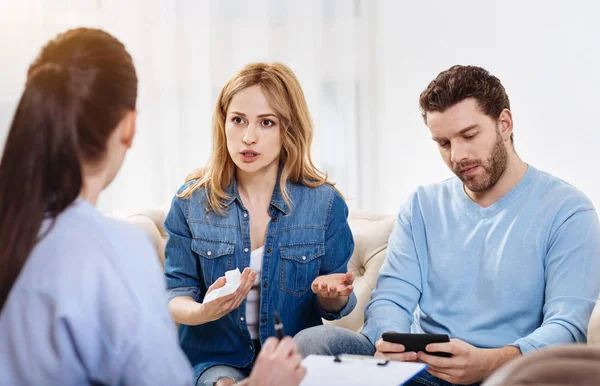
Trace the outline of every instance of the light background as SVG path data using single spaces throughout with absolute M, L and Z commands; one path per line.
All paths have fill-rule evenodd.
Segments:
M 227 78 L 246 63 L 257 60 L 286 62 L 296 73 L 304 89 L 315 125 L 313 156 L 318 166 L 327 171 L 349 200 L 349 206 L 393 214 L 417 186 L 432 183 L 450 176 L 418 112 L 418 95 L 438 73 L 454 64 L 482 65 L 501 79 L 510 97 L 515 124 L 515 148 L 525 161 L 568 181 L 585 192 L 596 204 L 600 206 L 600 149 L 599 99 L 600 79 L 600 1 L 505 1 L 281 0 L 19 0 L 0 0 L 0 144 L 4 140 L 25 80 L 26 69 L 44 43 L 57 33 L 75 26 L 102 27 L 122 40 L 134 57 L 140 80 L 138 137 L 117 179 L 100 198 L 99 207 L 103 212 L 167 204 L 187 173 L 207 162 L 211 146 L 210 121 L 216 94 Z

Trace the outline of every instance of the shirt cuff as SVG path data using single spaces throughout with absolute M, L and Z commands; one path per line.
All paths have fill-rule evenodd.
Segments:
M 520 349 L 521 353 L 524 355 L 533 351 L 537 351 L 540 349 L 529 342 L 524 338 L 518 340 L 512 344 L 511 345 L 516 347 Z
M 378 317 L 372 317 L 366 320 L 361 333 L 369 339 L 374 346 L 377 341 L 381 339 L 383 334 L 387 332 L 406 333 L 410 333 L 411 329 L 410 324 L 406 323 L 392 323 L 388 318 Z
M 199 302 L 200 296 L 200 289 L 196 286 L 190 286 L 188 287 L 182 287 L 170 288 L 166 290 L 166 299 L 167 305 L 174 297 L 184 296 L 188 296 L 193 298 L 197 302 Z
M 346 316 L 352 312 L 355 307 L 357 303 L 357 299 L 355 294 L 356 293 L 352 292 L 349 297 L 348 301 L 344 307 L 340 311 L 336 312 L 329 312 L 325 310 L 321 307 L 320 303 L 316 294 L 314 296 L 315 307 L 320 317 L 321 317 L 327 320 L 337 320 L 342 318 Z

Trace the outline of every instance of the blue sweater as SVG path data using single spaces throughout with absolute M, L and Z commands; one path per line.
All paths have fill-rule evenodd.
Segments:
M 597 214 L 590 200 L 581 192 L 565 182 L 529 166 L 527 173 L 515 187 L 490 207 L 483 208 L 469 198 L 457 177 L 438 184 L 419 188 L 402 208 L 390 238 L 386 262 L 381 268 L 379 281 L 365 312 L 366 322 L 363 332 L 373 343 L 386 331 L 440 333 L 447 334 L 481 348 L 496 348 L 514 344 L 524 353 L 552 345 L 586 341 L 587 324 L 600 291 L 600 227 Z

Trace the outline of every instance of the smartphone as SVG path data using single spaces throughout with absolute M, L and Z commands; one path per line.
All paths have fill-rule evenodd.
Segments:
M 396 343 L 404 345 L 406 352 L 424 352 L 431 355 L 443 357 L 451 357 L 451 353 L 441 352 L 430 352 L 424 349 L 428 344 L 435 343 L 442 343 L 449 342 L 449 336 L 446 334 L 418 334 L 387 332 L 382 335 L 382 339 L 387 342 Z

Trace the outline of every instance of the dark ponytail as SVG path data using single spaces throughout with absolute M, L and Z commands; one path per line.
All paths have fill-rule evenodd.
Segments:
M 97 162 L 103 159 L 108 138 L 128 111 L 134 110 L 137 96 L 137 78 L 131 58 L 121 43 L 106 32 L 93 29 L 78 29 L 68 31 L 47 44 L 29 70 L 27 82 L 12 122 L 0 164 L 0 310 L 4 305 L 11 289 L 33 248 L 40 238 L 40 228 L 44 218 L 54 219 L 76 199 L 82 188 L 82 162 Z

